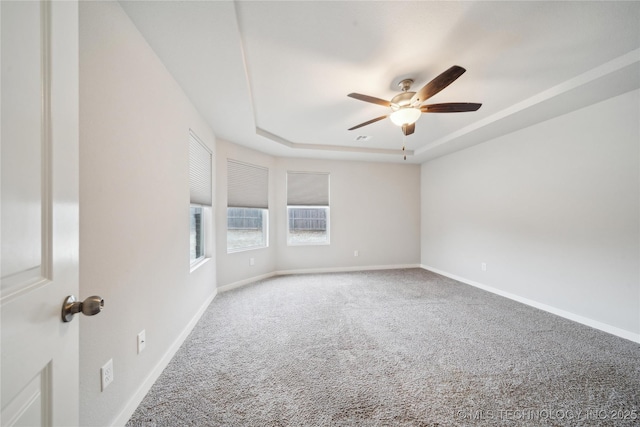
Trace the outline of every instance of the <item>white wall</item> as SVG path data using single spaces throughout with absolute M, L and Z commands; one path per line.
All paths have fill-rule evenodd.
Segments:
M 419 165 L 279 158 L 275 172 L 276 190 L 277 227 L 280 231 L 274 238 L 277 250 L 277 270 L 284 271 L 418 265 L 420 260 L 420 169 Z M 295 171 L 326 172 L 330 173 L 330 245 L 288 246 L 286 236 L 286 174 L 288 170 Z M 359 250 L 359 257 L 354 257 L 354 250 Z
M 420 167 L 416 165 L 288 158 L 277 158 L 224 141 L 217 141 L 217 197 L 216 204 L 217 220 L 218 287 L 227 287 L 245 283 L 254 279 L 279 273 L 327 270 L 377 268 L 392 266 L 418 266 L 420 261 Z M 226 165 L 227 157 L 269 168 L 270 243 L 268 248 L 226 254 L 226 198 L 227 188 Z M 330 245 L 287 246 L 286 175 L 287 170 L 299 171 L 330 172 Z M 250 267 L 250 258 L 254 258 L 256 264 Z M 359 250 L 359 257 L 354 257 L 354 250 Z
M 94 317 L 80 317 L 80 421 L 83 426 L 108 426 L 128 410 L 135 409 L 136 393 L 167 355 L 193 318 L 213 296 L 216 290 L 215 252 L 212 260 L 189 274 L 189 232 L 188 137 L 190 128 L 213 149 L 214 135 L 122 10 L 117 2 L 80 2 L 80 276 L 81 298 L 96 294 L 105 298 L 105 311 Z M 113 359 L 114 381 L 104 392 L 100 391 L 100 368 L 109 358 Z M 146 329 L 147 346 L 143 353 L 136 355 L 137 333 Z
M 560 313 L 635 340 L 640 340 L 640 169 L 639 94 L 636 90 L 456 153 L 423 164 L 421 174 L 422 264 L 437 270 L 549 308 Z M 481 262 L 487 263 L 487 272 L 481 271 Z

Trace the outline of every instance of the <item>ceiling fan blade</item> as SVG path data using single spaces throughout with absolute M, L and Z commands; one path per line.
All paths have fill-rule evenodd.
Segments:
M 368 125 L 381 120 L 382 120 L 389 116 L 388 115 L 384 115 L 373 119 L 355 126 L 347 130 L 352 130 L 357 129 L 364 126 Z
M 459 66 L 455 65 L 450 68 L 429 82 L 411 98 L 411 104 L 415 105 L 419 105 L 445 88 L 463 74 L 466 70 Z
M 382 99 L 366 95 L 355 93 L 351 93 L 347 95 L 347 96 L 363 101 L 380 105 L 387 107 L 388 107 L 392 106 L 390 102 Z
M 423 105 L 420 109 L 423 113 L 442 113 L 465 112 L 475 111 L 480 108 L 482 104 L 478 103 L 442 103 L 438 104 Z
M 413 134 L 415 130 L 415 123 L 411 123 L 413 124 L 403 124 L 402 126 L 402 130 L 405 136 L 407 136 Z

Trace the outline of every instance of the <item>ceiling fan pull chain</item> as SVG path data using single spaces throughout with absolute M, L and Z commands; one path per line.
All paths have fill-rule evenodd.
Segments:
M 406 154 L 404 154 L 405 150 L 406 140 L 406 136 L 407 135 L 403 134 L 403 143 L 402 148 L 404 160 L 406 161 Z

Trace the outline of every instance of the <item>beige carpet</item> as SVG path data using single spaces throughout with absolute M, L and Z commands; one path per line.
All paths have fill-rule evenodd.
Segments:
M 127 424 L 131 426 L 448 426 L 452 425 L 557 426 L 640 426 L 640 345 L 422 270 L 414 269 L 336 274 L 282 276 L 218 295 Z

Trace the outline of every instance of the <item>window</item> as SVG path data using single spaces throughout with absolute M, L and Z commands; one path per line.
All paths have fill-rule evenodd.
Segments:
M 288 206 L 288 244 L 324 244 L 329 243 L 328 224 L 328 207 L 298 207 Z
M 205 255 L 204 246 L 203 219 L 203 207 L 191 206 L 190 209 L 190 259 L 192 263 L 203 259 Z
M 198 139 L 194 133 L 190 130 L 189 143 L 189 171 L 190 199 L 190 263 L 193 268 L 203 261 L 207 256 L 207 241 L 206 237 L 210 221 L 207 219 L 211 216 L 212 196 L 212 153 L 204 143 Z
M 287 175 L 287 240 L 289 245 L 303 245 L 330 244 L 329 185 L 329 173 L 295 172 L 289 171 Z
M 260 248 L 268 246 L 268 210 L 255 208 L 227 208 L 227 246 L 228 252 L 233 252 L 253 248 Z
M 268 169 L 263 167 L 228 159 L 227 164 L 228 170 L 227 199 L 227 253 L 260 248 L 268 247 Z

